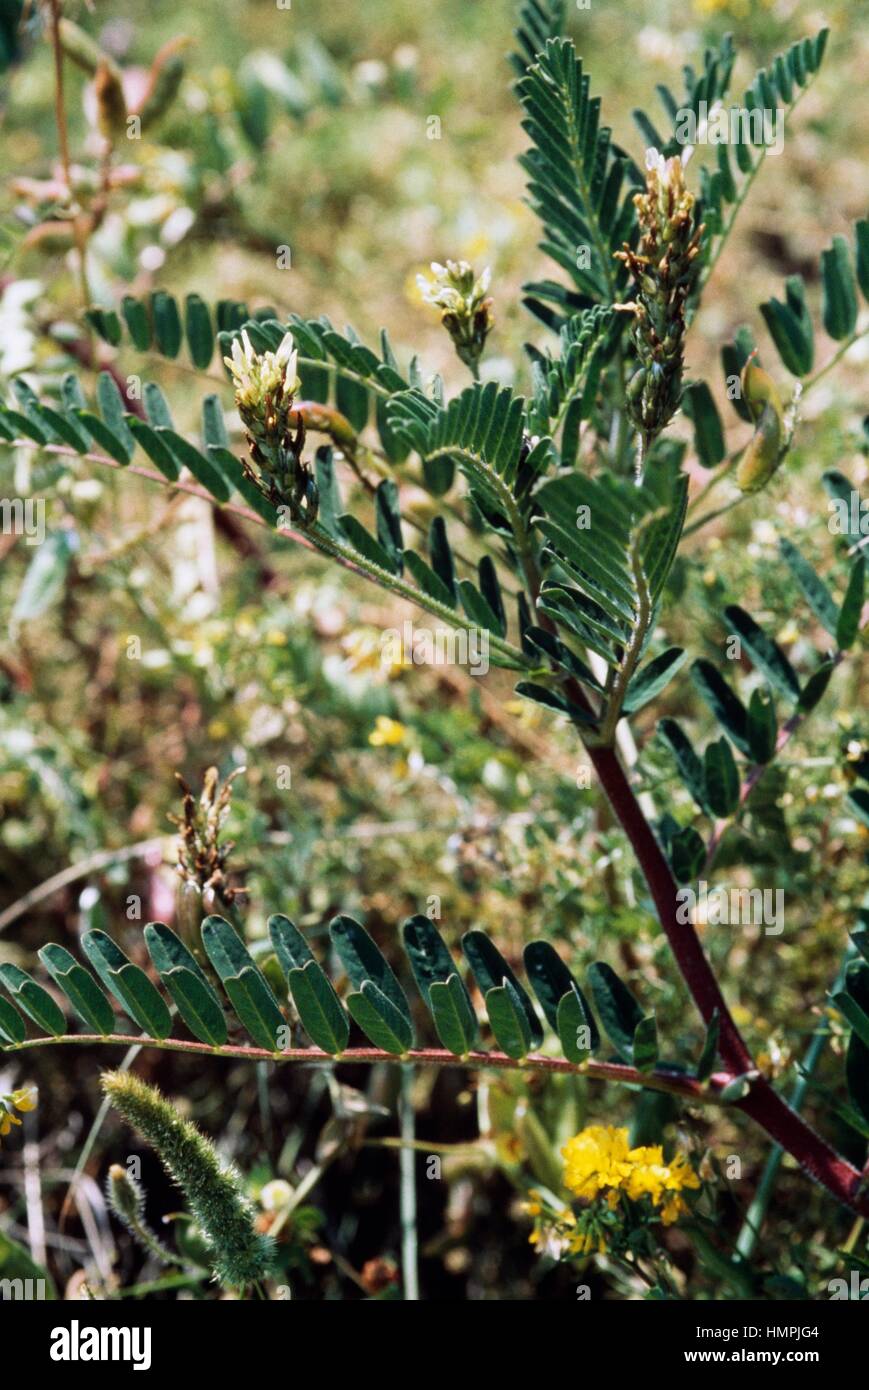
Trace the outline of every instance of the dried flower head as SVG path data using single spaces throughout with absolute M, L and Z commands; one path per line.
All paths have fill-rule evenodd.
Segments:
M 494 323 L 493 302 L 488 293 L 491 277 L 490 267 L 486 267 L 478 278 L 469 262 L 448 260 L 444 266 L 436 262 L 431 263 L 432 279 L 420 274 L 416 279 L 424 301 L 442 310 L 441 321 L 453 340 L 457 355 L 475 373 L 489 333 Z
M 628 387 L 629 411 L 642 437 L 644 455 L 653 439 L 663 430 L 678 407 L 681 394 L 686 302 L 695 287 L 702 226 L 696 226 L 693 195 L 686 189 L 682 158 L 665 159 L 656 149 L 648 149 L 646 157 L 646 189 L 634 197 L 642 234 L 636 251 L 627 245 L 615 255 L 626 263 L 635 282 L 635 299 L 619 307 L 634 314 L 632 337 L 640 364 Z
M 221 842 L 221 832 L 231 809 L 232 786 L 236 778 L 246 771 L 244 767 L 235 768 L 221 784 L 217 768 L 211 766 L 205 773 L 202 790 L 198 800 L 180 773 L 174 774 L 183 792 L 181 816 L 169 815 L 169 819 L 178 827 L 177 846 L 177 870 L 180 880 L 176 906 L 178 923 L 183 933 L 196 943 L 201 916 L 230 908 L 244 890 L 229 885 L 226 864 L 234 845 L 232 841 Z

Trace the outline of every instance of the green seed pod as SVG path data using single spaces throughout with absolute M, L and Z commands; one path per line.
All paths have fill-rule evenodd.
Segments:
M 752 494 L 764 488 L 776 470 L 783 456 L 781 419 L 772 403 L 768 402 L 763 408 L 755 434 L 749 443 L 740 461 L 736 476 L 737 485 L 743 493 Z
M 90 76 L 94 76 L 101 63 L 106 65 L 119 79 L 120 71 L 113 61 L 86 32 L 70 19 L 62 16 L 59 22 L 59 36 L 61 48 L 67 57 Z
M 101 134 L 109 141 L 125 134 L 126 129 L 127 111 L 126 103 L 120 78 L 105 60 L 100 60 L 94 79 L 98 123 Z
M 767 372 L 756 364 L 750 356 L 743 368 L 741 376 L 741 386 L 742 396 L 749 411 L 755 421 L 759 420 L 766 405 L 771 404 L 781 422 L 783 407 L 776 385 Z
M 148 88 L 138 111 L 143 131 L 163 115 L 177 96 L 185 71 L 185 59 L 181 51 L 188 46 L 189 40 L 183 37 L 172 40 L 163 47 L 157 55 L 150 70 Z
M 176 925 L 182 939 L 189 943 L 198 941 L 199 929 L 203 916 L 208 915 L 203 911 L 202 896 L 199 886 L 190 879 L 181 879 L 175 893 Z

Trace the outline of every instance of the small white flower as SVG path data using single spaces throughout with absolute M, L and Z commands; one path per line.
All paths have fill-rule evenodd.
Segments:
M 300 384 L 297 372 L 297 354 L 291 333 L 286 333 L 275 352 L 267 351 L 261 355 L 257 354 L 251 342 L 247 331 L 243 329 L 239 337 L 233 340 L 231 355 L 223 358 L 234 380 L 237 400 L 242 405 L 254 406 L 266 396 L 280 389 L 290 396 L 297 390 Z
M 666 174 L 666 161 L 661 153 L 654 147 L 650 147 L 646 149 L 645 158 L 645 168 L 649 171 L 657 171 L 659 178 L 664 178 Z
M 271 1212 L 281 1209 L 289 1205 L 293 1195 L 293 1188 L 285 1180 L 275 1179 L 264 1185 L 260 1194 L 260 1201 L 265 1210 Z

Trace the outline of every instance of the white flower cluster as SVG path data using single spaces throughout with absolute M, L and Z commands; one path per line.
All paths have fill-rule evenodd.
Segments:
M 258 354 L 251 343 L 247 331 L 243 329 L 240 336 L 233 341 L 231 356 L 223 358 L 234 380 L 237 404 L 241 408 L 254 409 L 267 398 L 282 395 L 291 397 L 301 385 L 297 372 L 297 354 L 291 333 L 286 333 L 276 351 Z
M 430 263 L 433 280 L 422 274 L 417 276 L 417 285 L 425 302 L 439 308 L 459 314 L 472 311 L 486 296 L 491 280 L 491 270 L 487 266 L 475 281 L 470 263 L 463 261 L 449 261 L 445 265 L 435 262 Z

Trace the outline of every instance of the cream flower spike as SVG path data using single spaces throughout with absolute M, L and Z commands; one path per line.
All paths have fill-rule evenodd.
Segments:
M 298 353 L 295 347 L 291 332 L 286 332 L 274 355 L 276 361 L 284 366 L 284 388 L 293 394 L 298 388 L 300 384 L 297 371 Z
M 300 386 L 297 370 L 298 356 L 291 333 L 286 332 L 275 352 L 267 351 L 258 355 L 251 342 L 246 329 L 232 343 L 231 355 L 223 359 L 233 378 L 239 403 L 252 408 L 267 395 L 279 390 L 290 398 Z

